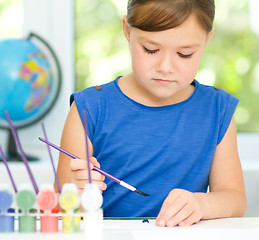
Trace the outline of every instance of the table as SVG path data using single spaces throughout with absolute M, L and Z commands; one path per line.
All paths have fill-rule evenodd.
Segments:
M 188 227 L 175 227 L 171 228 L 165 227 L 159 227 L 155 226 L 155 219 L 149 219 L 149 223 L 145 222 L 143 224 L 143 219 L 126 220 L 118 219 L 105 219 L 104 223 L 103 240 L 149 240 L 182 239 L 180 240 L 191 239 L 221 240 L 225 239 L 242 240 L 259 239 L 259 217 L 253 218 L 231 218 L 211 220 L 205 220 Z M 65 239 L 74 240 L 86 240 L 84 233 L 82 229 L 81 233 L 65 234 L 61 232 L 52 234 L 40 233 L 39 231 L 35 233 L 0 233 L 0 239 L 10 239 L 15 240 L 19 239 L 34 240 L 67 240 Z

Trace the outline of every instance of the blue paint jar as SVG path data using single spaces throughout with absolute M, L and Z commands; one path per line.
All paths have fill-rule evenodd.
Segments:
M 1 189 L 0 192 L 0 232 L 14 232 L 14 216 L 10 215 L 10 213 L 14 213 L 14 209 L 9 209 L 13 201 L 13 196 L 9 191 L 5 189 Z

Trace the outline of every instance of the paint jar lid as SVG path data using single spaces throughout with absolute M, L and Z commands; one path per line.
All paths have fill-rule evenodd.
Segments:
M 4 183 L 0 183 L 0 210 L 3 211 L 8 210 L 12 204 L 13 202 L 13 193 L 10 189 L 10 186 L 8 184 Z
M 98 187 L 95 183 L 91 183 L 86 185 L 83 192 L 81 196 L 81 203 L 84 209 L 88 211 L 95 211 L 100 208 L 103 202 L 103 197 Z
M 18 190 L 16 196 L 16 202 L 18 207 L 22 210 L 30 210 L 33 206 L 35 202 L 36 196 L 36 195 L 31 185 L 27 184 L 20 184 L 22 185 L 18 186 Z
M 57 194 L 54 190 L 54 187 L 50 184 L 43 184 L 40 186 L 40 190 L 37 196 L 36 200 L 38 205 L 40 209 L 45 211 L 47 210 L 51 210 L 56 207 L 58 200 Z
M 63 185 L 61 193 L 59 197 L 59 201 L 61 208 L 65 210 L 65 211 L 74 210 L 79 207 L 80 203 L 80 199 L 76 185 L 72 183 L 67 183 Z
M 13 202 L 13 196 L 11 192 L 7 190 L 0 190 L 0 209 L 1 211 L 5 211 L 5 210 L 7 211 L 11 206 Z

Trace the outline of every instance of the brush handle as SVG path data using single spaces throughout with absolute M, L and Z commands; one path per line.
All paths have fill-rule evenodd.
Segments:
M 74 159 L 78 159 L 80 158 L 76 156 L 71 153 L 70 153 L 63 149 L 48 141 L 47 140 L 40 137 L 39 136 L 39 140 L 45 143 L 61 152 L 65 154 Z M 94 166 L 93 169 L 94 170 L 102 174 L 106 177 L 114 181 L 119 184 L 121 183 L 121 179 L 120 181 L 119 179 L 104 171 Z
M 36 193 L 37 194 L 39 192 L 38 187 L 32 173 L 30 168 L 28 162 L 27 158 L 23 150 L 18 136 L 14 126 L 9 115 L 7 111 L 5 111 L 5 115 L 9 124 L 11 131 L 12 134 L 14 138 L 21 155 L 22 160 L 24 163 L 30 178 L 33 186 Z
M 54 163 L 50 149 L 50 147 L 47 143 L 47 146 L 49 154 L 51 161 L 54 174 L 56 182 L 56 183 L 59 193 L 61 193 L 61 188 L 59 179 L 55 169 Z M 44 135 L 45 139 L 48 140 L 45 128 L 44 123 L 42 123 L 42 128 Z
M 17 188 L 16 186 L 13 178 L 8 165 L 7 163 L 7 159 L 6 159 L 3 151 L 0 145 L 0 153 L 3 161 L 5 165 L 11 181 L 14 189 L 15 193 L 17 193 Z
M 89 183 L 92 183 L 92 180 L 90 166 L 90 157 L 89 153 L 88 138 L 88 130 L 87 117 L 85 109 L 83 112 L 84 118 L 84 129 L 85 133 L 86 145 L 86 153 L 87 161 L 88 171 Z

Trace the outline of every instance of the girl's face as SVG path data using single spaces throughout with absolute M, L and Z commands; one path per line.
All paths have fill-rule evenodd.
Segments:
M 195 17 L 190 17 L 183 23 L 179 26 L 171 29 L 157 32 L 148 32 L 129 26 L 124 16 L 123 21 L 123 30 L 125 35 L 129 42 L 130 46 L 132 61 L 133 77 L 140 87 L 144 89 L 147 96 L 156 99 L 182 99 L 190 90 L 190 85 L 195 76 L 204 50 L 213 32 L 208 34 L 197 22 Z

